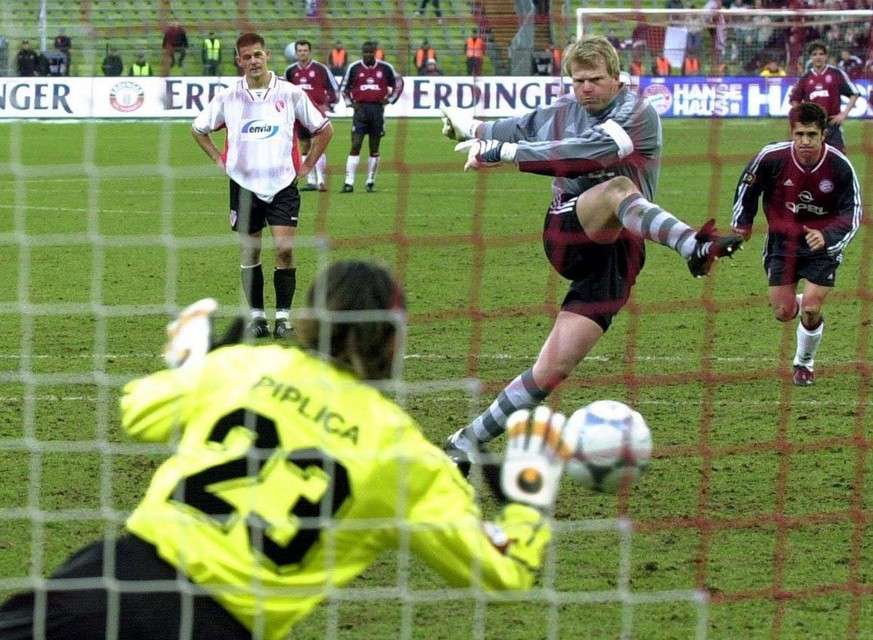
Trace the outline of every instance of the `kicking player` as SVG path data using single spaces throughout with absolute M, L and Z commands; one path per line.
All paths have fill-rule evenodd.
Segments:
M 298 178 L 311 173 L 317 160 L 324 152 L 333 134 L 333 126 L 299 87 L 280 80 L 269 68 L 270 54 L 261 35 L 246 32 L 236 41 L 236 62 L 243 72 L 243 77 L 219 93 L 194 120 L 191 133 L 198 145 L 230 179 L 230 223 L 240 240 L 240 263 L 242 287 L 250 308 L 250 333 L 257 338 L 269 337 L 270 331 L 264 305 L 264 276 L 261 261 L 262 234 L 264 227 L 269 226 L 275 250 L 275 267 L 273 278 L 276 300 L 274 337 L 285 338 L 294 334 L 290 321 L 290 310 L 296 288 L 296 267 L 293 251 L 300 206 L 300 197 L 297 187 Z M 295 131 L 298 126 L 308 129 L 312 136 L 312 145 L 305 159 L 300 162 Z M 224 151 L 219 151 L 210 134 L 226 128 L 227 137 Z
M 836 280 L 836 272 L 842 260 L 842 253 L 857 232 L 861 223 L 862 209 L 858 179 L 851 162 L 841 151 L 824 142 L 829 120 L 825 109 L 815 103 L 806 102 L 792 108 L 789 113 L 792 140 L 767 144 L 747 165 L 738 182 L 733 209 L 732 227 L 748 239 L 761 199 L 768 226 L 763 260 L 769 285 L 768 296 L 775 318 L 781 322 L 790 322 L 799 317 L 796 351 L 793 361 L 793 383 L 801 387 L 814 384 L 814 360 L 824 329 L 822 307 Z M 796 293 L 800 279 L 806 279 L 801 295 Z
M 327 115 L 328 111 L 332 111 L 339 98 L 339 86 L 331 71 L 323 64 L 312 59 L 311 42 L 304 40 L 300 40 L 295 43 L 296 62 L 288 66 L 285 71 L 285 79 L 300 87 L 312 101 L 323 115 Z M 307 184 L 300 191 L 326 191 L 326 176 L 327 160 L 326 153 L 322 153 L 315 163 L 315 168 L 307 176 Z M 309 130 L 298 123 L 296 132 L 299 143 L 300 153 L 305 157 L 309 153 L 311 145 L 311 134 Z
M 590 37 L 570 44 L 563 53 L 564 71 L 572 82 L 573 92 L 552 104 L 522 116 L 481 123 L 463 112 L 446 112 L 443 134 L 464 141 L 457 149 L 469 148 L 465 170 L 477 170 L 504 162 L 516 166 L 520 171 L 555 176 L 552 186 L 553 199 L 545 217 L 543 244 L 551 265 L 572 283 L 550 332 L 533 366 L 515 378 L 477 419 L 448 438 L 444 448 L 463 469 L 476 457 L 479 446 L 504 432 L 508 416 L 517 410 L 533 407 L 542 402 L 576 367 L 601 338 L 627 300 L 645 259 L 644 238 L 672 248 L 684 258 L 693 277 L 707 275 L 715 259 L 732 255 L 742 242 L 740 235 L 717 236 L 711 220 L 698 232 L 653 202 L 660 169 L 662 139 L 659 116 L 652 106 L 621 83 L 618 53 L 605 37 Z
M 121 400 L 122 426 L 128 434 L 143 442 L 174 443 L 173 454 L 157 470 L 142 500 L 126 523 L 129 534 L 99 541 L 80 550 L 37 590 L 17 594 L 0 606 L 0 640 L 78 640 L 110 636 L 123 640 L 196 638 L 214 640 L 286 640 L 294 625 L 331 594 L 361 574 L 387 549 L 415 554 L 454 587 L 494 591 L 532 588 L 552 533 L 549 518 L 572 441 L 564 417 L 544 407 L 515 416 L 499 480 L 506 501 L 496 522 L 483 522 L 475 496 L 450 459 L 426 439 L 414 419 L 372 384 L 388 378 L 402 359 L 405 318 L 403 294 L 387 270 L 366 261 L 335 262 L 317 276 L 308 295 L 309 314 L 297 324 L 301 348 L 228 344 L 210 350 L 210 315 L 218 306 L 210 298 L 191 305 L 168 329 L 167 369 L 126 384 Z M 221 343 L 234 343 L 242 329 L 242 322 Z

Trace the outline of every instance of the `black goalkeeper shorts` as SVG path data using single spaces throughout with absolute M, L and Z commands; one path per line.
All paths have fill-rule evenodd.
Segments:
M 155 547 L 134 536 L 125 536 L 115 540 L 110 540 L 110 552 L 114 554 L 116 579 L 122 582 L 117 587 L 74 588 L 55 581 L 67 579 L 100 578 L 105 575 L 104 562 L 105 544 L 102 540 L 86 547 L 75 554 L 54 574 L 47 590 L 39 593 L 32 591 L 16 594 L 0 606 L 0 640 L 102 640 L 113 637 L 119 640 L 178 640 L 183 639 L 250 640 L 251 634 L 243 625 L 201 589 L 194 585 L 158 556 Z M 150 590 L 142 581 L 163 581 L 162 590 Z
M 627 302 L 636 279 L 645 262 L 645 250 L 643 240 L 624 231 L 617 241 L 609 244 L 597 244 L 588 237 L 581 225 L 575 210 L 576 197 L 559 196 L 553 202 L 546 216 L 542 235 L 544 250 L 551 264 L 560 275 L 571 281 L 570 288 L 561 305 L 561 309 L 593 320 L 606 332 L 615 316 Z

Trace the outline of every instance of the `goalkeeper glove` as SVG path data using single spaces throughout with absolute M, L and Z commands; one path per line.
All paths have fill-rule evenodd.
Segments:
M 481 168 L 495 167 L 502 162 L 514 162 L 518 145 L 514 143 L 504 142 L 493 140 L 481 140 L 477 139 L 459 143 L 455 148 L 456 152 L 468 151 L 468 157 L 464 167 L 464 171 L 475 170 Z
M 564 414 L 553 412 L 548 406 L 540 406 L 532 411 L 520 409 L 509 416 L 507 423 L 508 443 L 501 471 L 501 487 L 506 499 L 548 511 L 554 504 L 565 463 L 573 452 L 563 434 L 567 422 Z
M 173 369 L 185 366 L 190 366 L 201 362 L 210 349 L 212 328 L 211 315 L 218 307 L 217 301 L 212 298 L 204 298 L 186 307 L 173 322 L 169 323 L 166 328 L 167 340 L 163 354 L 164 360 L 168 368 Z
M 442 129 L 443 135 L 452 140 L 463 141 L 477 137 L 477 130 L 482 121 L 474 119 L 463 111 L 459 109 L 445 107 L 441 108 L 443 128 Z

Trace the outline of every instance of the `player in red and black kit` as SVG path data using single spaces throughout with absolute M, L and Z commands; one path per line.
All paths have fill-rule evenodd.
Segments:
M 311 42 L 304 40 L 300 40 L 295 43 L 296 62 L 288 66 L 285 71 L 285 79 L 293 84 L 298 85 L 323 114 L 332 111 L 339 98 L 339 87 L 335 78 L 329 69 L 323 64 L 312 59 Z M 299 190 L 303 191 L 326 191 L 326 177 L 327 159 L 325 153 L 315 162 L 315 169 L 307 175 L 307 184 Z M 310 132 L 298 124 L 296 130 L 300 152 L 304 157 L 309 153 L 311 136 Z
M 362 45 L 362 59 L 351 64 L 347 69 L 341 85 L 341 92 L 346 104 L 354 109 L 351 148 L 347 161 L 345 182 L 341 193 L 351 193 L 354 189 L 354 178 L 359 162 L 364 136 L 369 135 L 369 145 L 368 176 L 366 186 L 367 192 L 373 192 L 375 177 L 379 162 L 379 150 L 381 139 L 385 134 L 384 127 L 384 105 L 396 103 L 402 93 L 404 84 L 403 79 L 389 63 L 375 59 L 376 43 L 369 41 Z
M 769 144 L 748 164 L 738 183 L 733 208 L 732 227 L 748 239 L 761 197 L 768 227 L 764 253 L 764 263 L 769 285 L 769 300 L 776 319 L 781 322 L 789 322 L 800 316 L 793 375 L 794 385 L 805 386 L 813 384 L 813 367 L 815 354 L 821 340 L 824 326 L 821 307 L 834 285 L 836 272 L 842 260 L 842 253 L 861 225 L 862 209 L 858 178 L 848 158 L 836 148 L 824 143 L 824 134 L 828 120 L 824 108 L 814 103 L 804 102 L 789 111 L 792 140 Z M 801 294 L 796 294 L 799 279 L 807 280 Z
M 790 95 L 790 102 L 792 107 L 804 102 L 813 102 L 822 106 L 827 114 L 828 122 L 824 142 L 845 152 L 845 143 L 842 132 L 842 124 L 854 106 L 860 94 L 859 90 L 842 68 L 827 64 L 828 50 L 824 42 L 816 40 L 809 44 L 808 51 L 812 65 L 793 88 Z M 849 97 L 845 108 L 842 104 L 842 96 Z

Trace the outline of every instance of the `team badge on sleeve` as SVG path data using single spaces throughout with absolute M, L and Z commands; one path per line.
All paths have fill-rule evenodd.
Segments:
M 754 173 L 748 172 L 744 172 L 742 177 L 741 182 L 745 184 L 753 184 L 756 178 Z

